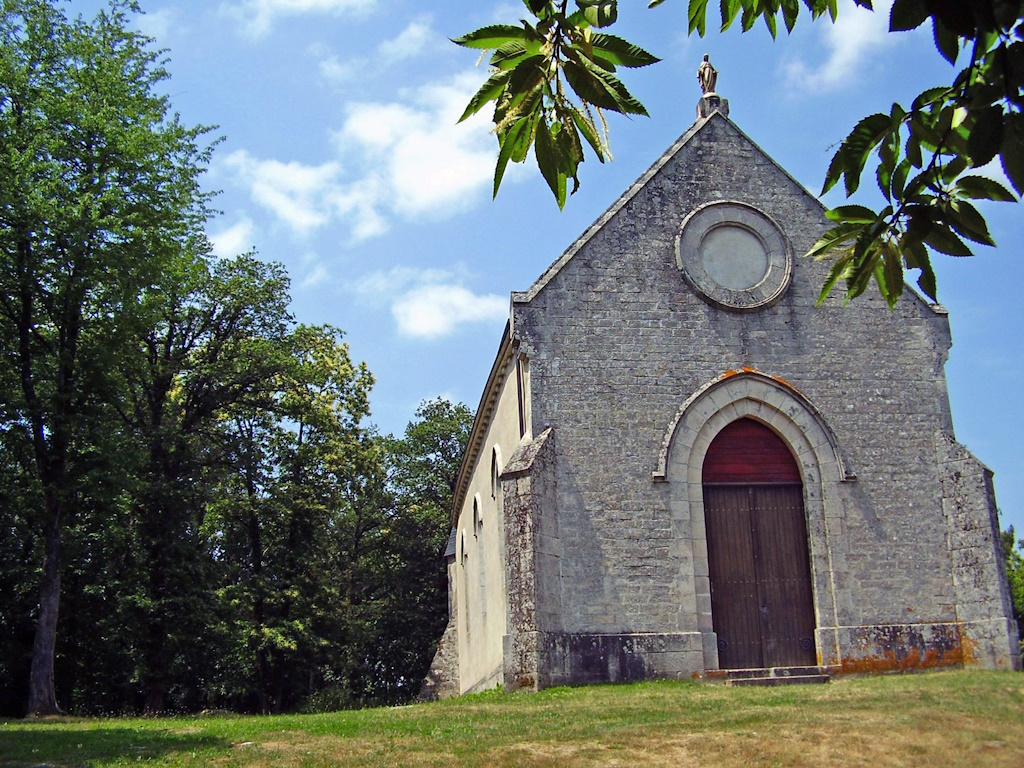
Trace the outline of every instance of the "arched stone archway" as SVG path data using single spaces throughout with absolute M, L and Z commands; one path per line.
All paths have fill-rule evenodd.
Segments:
M 843 528 L 844 511 L 839 492 L 840 483 L 856 479 L 848 471 L 833 432 L 807 398 L 789 384 L 751 369 L 729 372 L 702 387 L 685 401 L 668 427 L 653 478 L 669 484 L 669 502 L 677 529 L 689 537 L 697 609 L 696 624 L 703 637 L 705 669 L 719 669 L 718 641 L 713 620 L 704 491 L 702 472 L 706 454 L 716 436 L 729 424 L 745 417 L 766 426 L 788 446 L 800 472 L 812 585 L 816 659 L 819 664 L 837 664 L 839 659 L 837 628 L 836 580 L 841 580 L 845 569 L 846 535 Z

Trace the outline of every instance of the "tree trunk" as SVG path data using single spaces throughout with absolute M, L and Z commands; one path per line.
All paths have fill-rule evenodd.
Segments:
M 158 715 L 163 714 L 164 710 L 165 691 L 162 680 L 155 680 L 148 683 L 145 694 L 144 711 L 146 715 Z
M 45 533 L 44 567 L 41 583 L 39 610 L 30 671 L 28 713 L 32 716 L 64 714 L 56 702 L 54 669 L 60 590 L 60 561 L 61 539 L 59 503 L 56 499 L 48 498 L 47 503 L 49 513 Z

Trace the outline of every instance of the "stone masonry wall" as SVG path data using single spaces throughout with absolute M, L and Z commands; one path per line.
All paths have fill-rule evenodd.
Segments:
M 675 155 L 538 289 L 513 296 L 513 332 L 531 359 L 534 430 L 552 428 L 556 436 L 556 504 L 561 576 L 556 587 L 563 630 L 569 633 L 676 633 L 694 630 L 691 607 L 695 600 L 693 554 L 677 545 L 682 532 L 673 529 L 669 489 L 651 479 L 666 428 L 686 398 L 727 370 L 751 367 L 789 383 L 819 410 L 835 435 L 856 482 L 846 483 L 828 503 L 848 549 L 842 553 L 845 570 L 835 585 L 835 615 L 827 621 L 843 627 L 956 623 L 958 602 L 934 435 L 953 439 L 943 368 L 950 342 L 947 318 L 909 291 L 892 312 L 871 291 L 846 308 L 837 295 L 813 306 L 829 265 L 800 258 L 827 225 L 820 205 L 729 122 L 716 114 L 687 139 Z M 792 285 L 775 305 L 750 313 L 727 312 L 704 301 L 685 283 L 675 262 L 674 242 L 683 218 L 697 206 L 717 199 L 750 203 L 776 221 L 790 241 L 794 257 Z
M 522 443 L 510 459 L 502 475 L 507 591 L 507 633 L 504 638 L 504 685 L 509 690 L 542 688 L 541 631 L 552 629 L 552 620 L 557 621 L 558 536 L 551 513 L 554 499 L 554 441 L 548 429 L 535 438 Z
M 946 513 L 954 583 L 957 593 L 957 622 L 970 660 L 995 668 L 1020 669 L 1019 642 L 1005 570 L 1005 564 L 999 549 L 999 523 L 992 482 L 992 473 L 971 454 L 948 436 L 940 434 L 937 439 L 944 494 L 943 502 Z
M 436 651 L 429 670 L 422 684 L 418 700 L 429 701 L 452 698 L 460 694 L 459 680 L 457 615 L 453 614 L 450 618 Z

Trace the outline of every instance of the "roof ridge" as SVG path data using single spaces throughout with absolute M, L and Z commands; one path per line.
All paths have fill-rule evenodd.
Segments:
M 699 118 L 628 187 L 532 284 L 526 291 L 512 291 L 512 304 L 530 302 L 576 253 L 622 209 L 701 129 L 717 116 L 729 122 L 721 113 L 715 112 L 707 118 Z

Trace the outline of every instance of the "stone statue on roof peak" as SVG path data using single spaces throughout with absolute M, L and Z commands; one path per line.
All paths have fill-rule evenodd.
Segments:
M 708 54 L 704 54 L 703 60 L 699 66 L 697 73 L 697 77 L 704 94 L 715 93 L 718 74 L 717 70 L 711 65 Z

